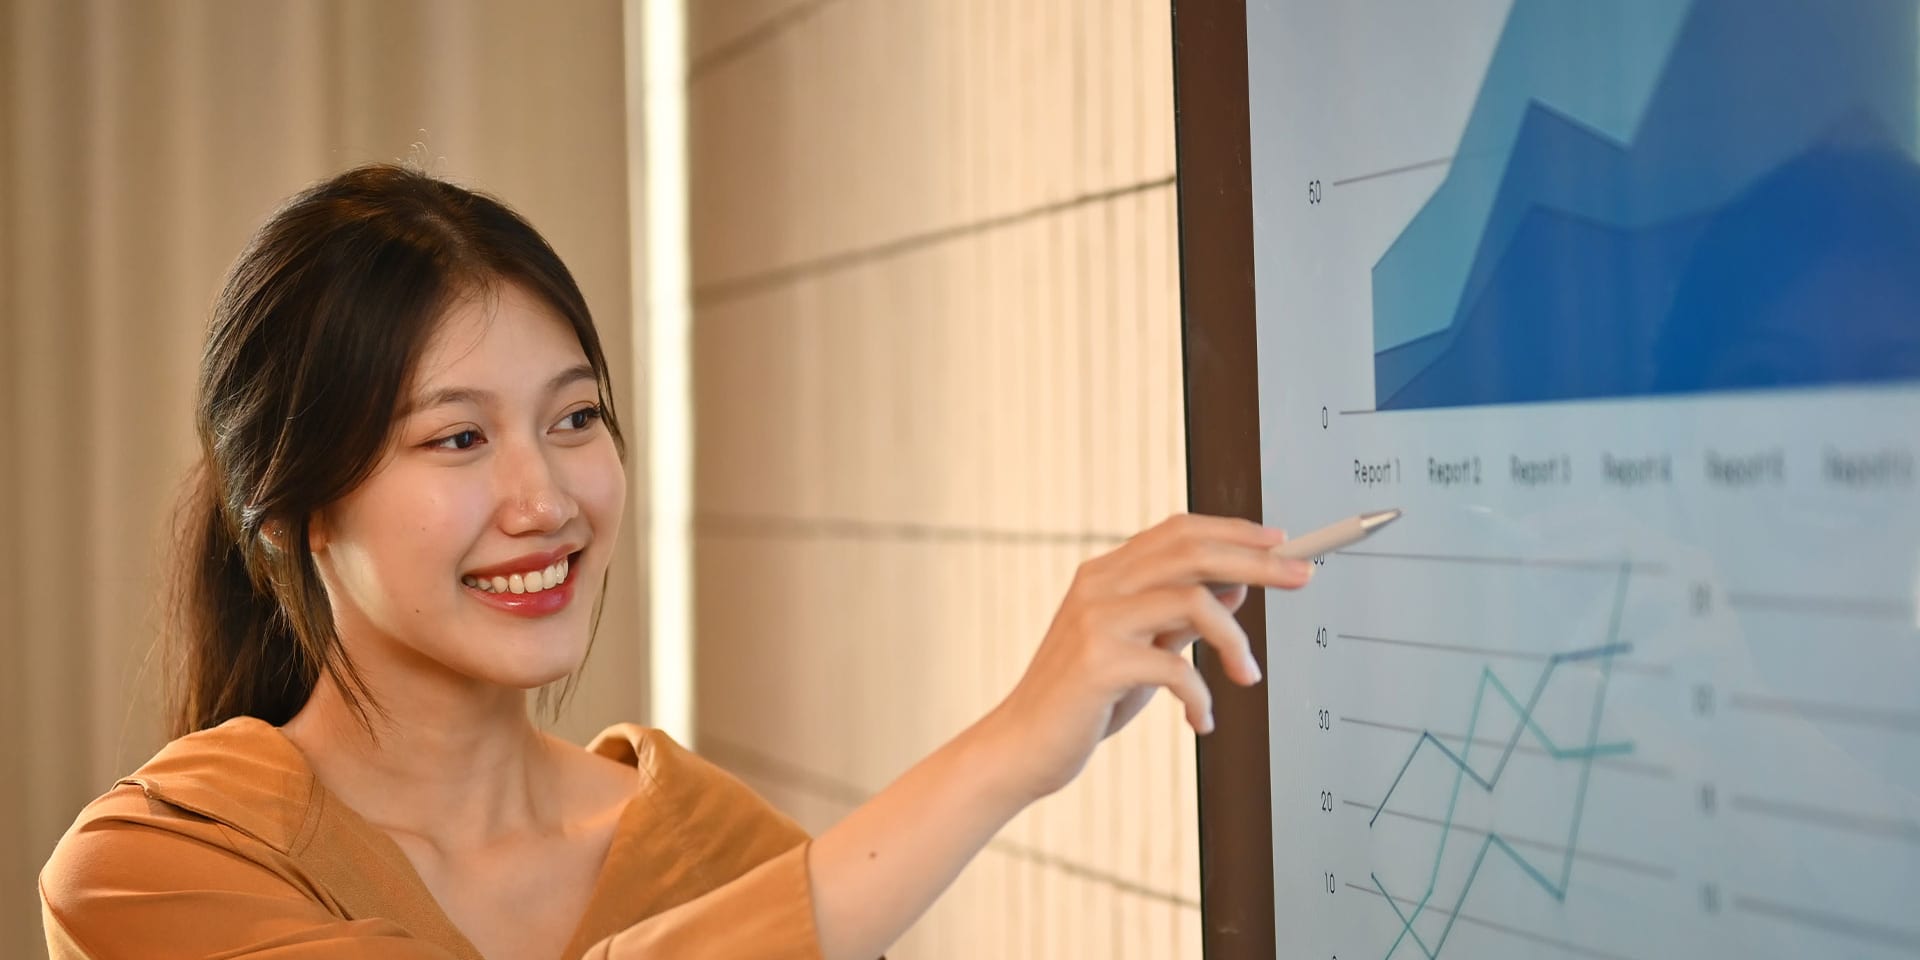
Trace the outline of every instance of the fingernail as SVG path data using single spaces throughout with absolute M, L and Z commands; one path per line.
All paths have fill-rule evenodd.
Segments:
M 1210 712 L 1203 717 L 1203 722 L 1200 733 L 1211 733 L 1215 727 L 1214 717 Z
M 1296 572 L 1305 580 L 1310 580 L 1314 574 L 1315 570 L 1315 566 L 1310 560 L 1294 560 Z
M 1251 675 L 1250 684 L 1258 684 L 1263 680 L 1264 676 L 1257 662 L 1249 661 L 1249 668 Z

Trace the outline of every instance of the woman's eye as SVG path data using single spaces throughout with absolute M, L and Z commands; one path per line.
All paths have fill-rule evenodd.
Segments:
M 601 406 L 595 405 L 576 410 L 571 412 L 564 417 L 558 426 L 571 431 L 583 431 L 604 416 Z
M 467 450 L 483 440 L 478 431 L 469 429 L 458 432 L 431 442 L 429 446 L 441 449 Z

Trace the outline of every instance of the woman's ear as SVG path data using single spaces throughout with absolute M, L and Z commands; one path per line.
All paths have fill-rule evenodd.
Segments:
M 329 541 L 329 535 L 325 512 L 321 510 L 316 510 L 308 517 L 308 529 L 307 536 L 309 552 L 316 554 L 324 552 Z

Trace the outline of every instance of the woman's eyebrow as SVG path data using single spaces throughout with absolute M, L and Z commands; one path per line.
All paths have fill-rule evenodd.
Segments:
M 587 363 L 581 363 L 562 372 L 548 381 L 547 389 L 548 394 L 555 393 L 568 386 L 580 381 L 597 381 L 598 377 L 593 368 Z
M 396 419 L 449 404 L 470 403 L 485 405 L 495 399 L 494 393 L 484 389 L 465 387 L 447 387 L 415 398 L 401 408 Z M 565 370 L 549 379 L 545 387 L 546 394 L 552 394 L 580 381 L 597 381 L 598 375 L 589 364 L 581 363 Z

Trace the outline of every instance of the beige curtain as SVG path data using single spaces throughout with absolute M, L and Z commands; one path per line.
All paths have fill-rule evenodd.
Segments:
M 604 332 L 636 454 L 646 449 L 630 358 L 627 174 L 621 11 L 618 0 L 565 3 L 452 0 L 257 3 L 249 0 L 0 0 L 0 456 L 0 865 L 0 957 L 41 955 L 34 874 L 78 809 L 159 745 L 152 646 L 166 518 L 191 454 L 190 395 L 207 306 L 227 263 L 276 201 L 310 181 L 360 161 L 408 159 L 500 194 L 534 220 L 576 272 Z M 561 731 L 576 738 L 612 720 L 644 718 L 645 671 L 637 522 L 629 522 L 623 577 L 618 569 L 591 667 Z M 644 490 L 642 462 L 629 463 L 634 490 Z M 636 497 L 627 512 L 636 521 L 646 512 Z

